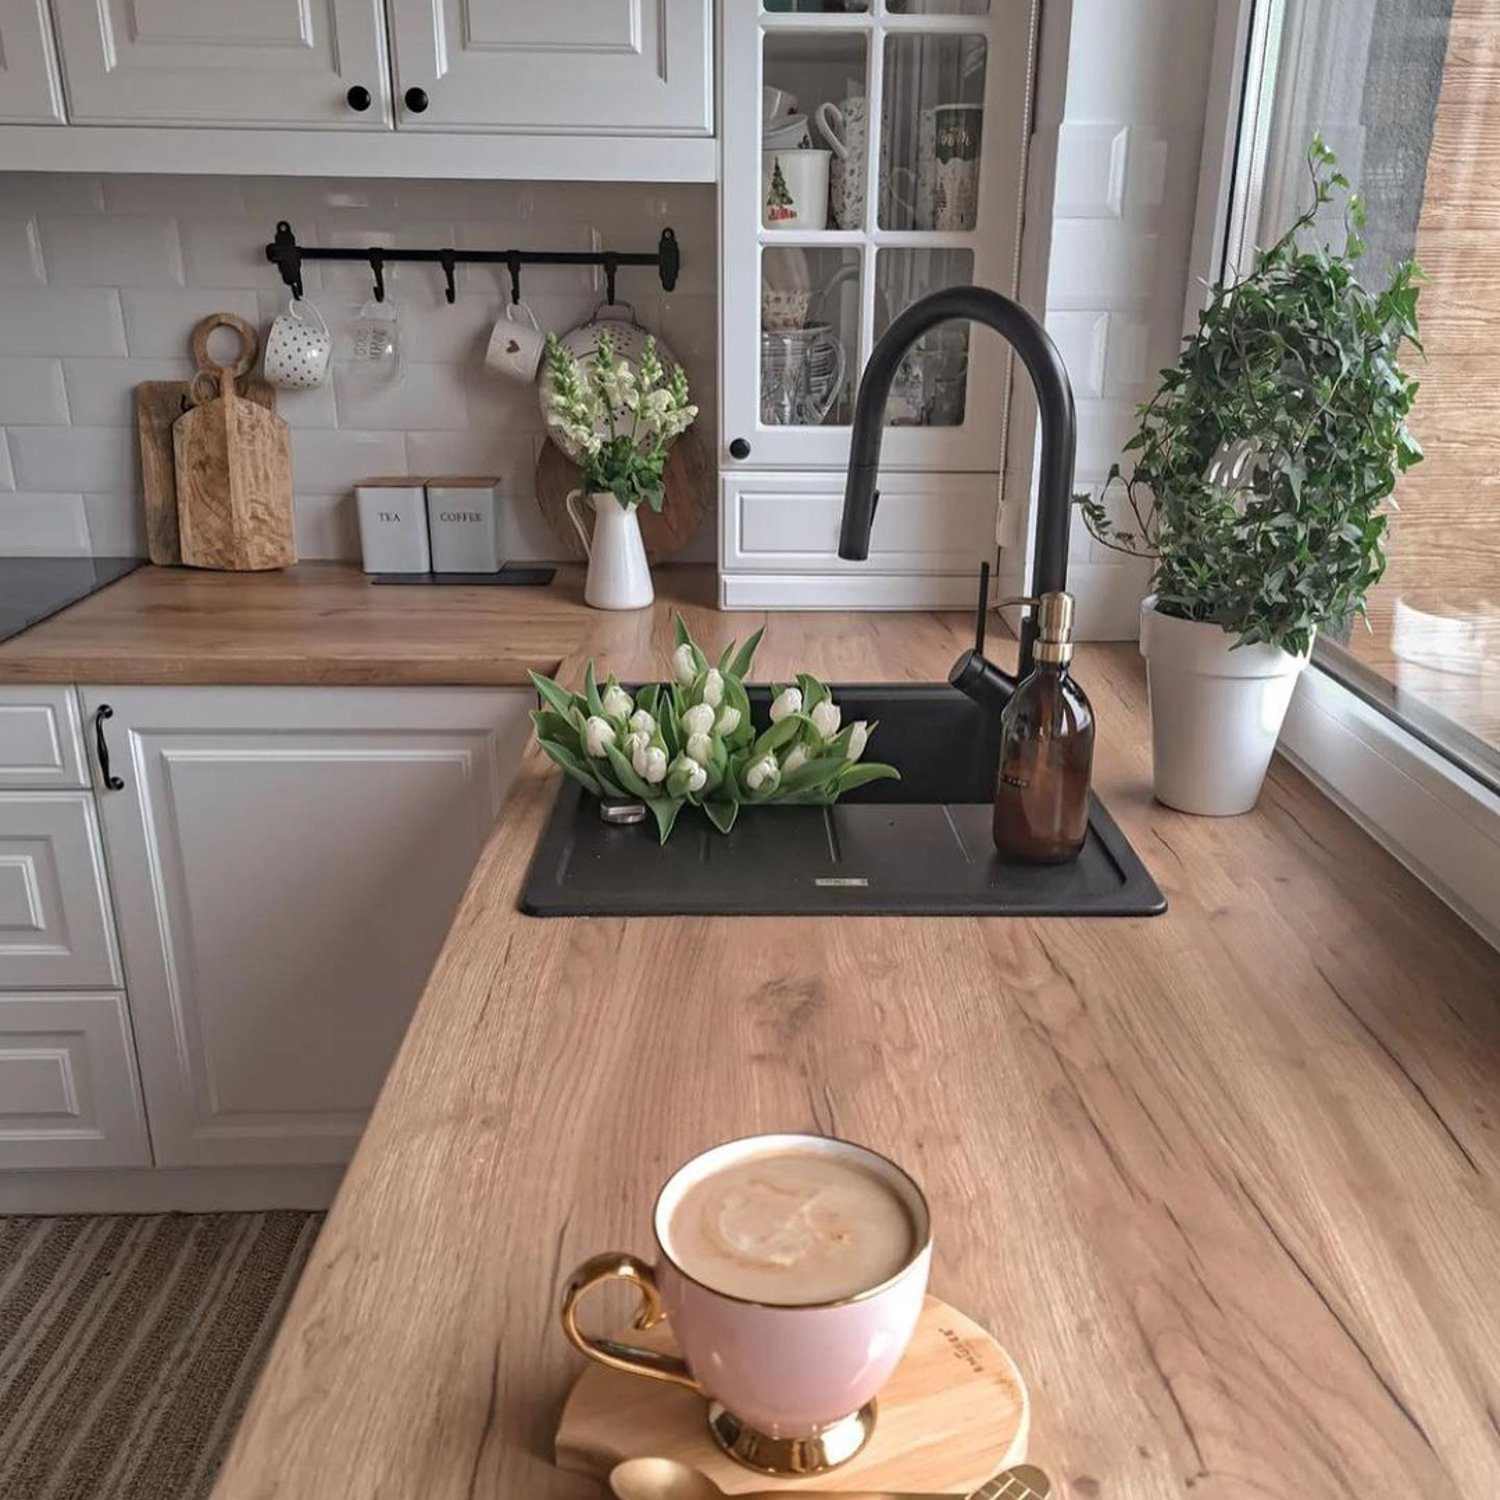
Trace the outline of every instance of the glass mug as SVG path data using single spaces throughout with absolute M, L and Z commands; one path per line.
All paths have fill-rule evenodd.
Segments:
M 822 423 L 841 395 L 846 369 L 845 349 L 826 324 L 797 329 L 763 329 L 761 336 L 761 423 L 768 426 L 812 426 Z
M 652 1216 L 657 1253 L 654 1267 L 626 1253 L 596 1255 L 577 1268 L 565 1289 L 561 1317 L 566 1335 L 583 1354 L 609 1368 L 686 1387 L 709 1398 L 708 1420 L 713 1437 L 730 1456 L 765 1473 L 819 1474 L 855 1456 L 874 1429 L 874 1397 L 900 1362 L 923 1307 L 931 1255 L 930 1211 L 921 1190 L 902 1168 L 867 1148 L 832 1138 L 791 1133 L 742 1138 L 710 1149 L 676 1170 L 659 1193 Z M 674 1258 L 670 1223 L 685 1194 L 703 1179 L 745 1158 L 782 1152 L 820 1152 L 859 1165 L 891 1189 L 911 1216 L 912 1248 L 898 1271 L 879 1284 L 829 1303 L 763 1304 L 717 1290 L 691 1277 Z M 584 1334 L 577 1324 L 577 1304 L 591 1288 L 617 1280 L 633 1283 L 643 1299 L 636 1329 L 650 1329 L 666 1317 L 683 1357 Z

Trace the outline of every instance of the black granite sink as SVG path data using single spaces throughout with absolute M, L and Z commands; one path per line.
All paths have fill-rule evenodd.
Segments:
M 1101 802 L 1093 800 L 1088 841 L 1077 862 L 1045 869 L 1008 862 L 995 854 L 990 834 L 991 801 L 998 753 L 998 722 L 948 685 L 833 685 L 845 721 L 879 719 L 869 755 L 900 768 L 903 780 L 870 783 L 830 808 L 746 808 L 729 836 L 720 835 L 694 810 L 685 809 L 667 846 L 658 846 L 655 822 L 617 828 L 601 822 L 595 802 L 573 781 L 565 780 L 537 847 L 520 901 L 522 911 L 535 916 L 622 915 L 1151 915 L 1166 909 L 1162 894 Z M 768 701 L 765 689 L 750 690 L 758 721 Z

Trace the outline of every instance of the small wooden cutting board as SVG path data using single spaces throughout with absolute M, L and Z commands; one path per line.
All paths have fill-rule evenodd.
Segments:
M 556 1437 L 555 1459 L 559 1468 L 605 1479 L 614 1465 L 632 1457 L 670 1457 L 700 1470 L 728 1495 L 785 1487 L 791 1494 L 883 1491 L 970 1494 L 1000 1470 L 1025 1461 L 1029 1434 L 1029 1398 L 1022 1376 L 1006 1351 L 986 1330 L 949 1305 L 929 1295 L 906 1355 L 877 1399 L 876 1429 L 862 1453 L 824 1476 L 778 1482 L 738 1464 L 719 1449 L 709 1433 L 705 1399 L 684 1388 L 588 1364 L 567 1399 Z M 620 1335 L 626 1341 L 656 1348 L 673 1348 L 670 1334 L 660 1328 Z

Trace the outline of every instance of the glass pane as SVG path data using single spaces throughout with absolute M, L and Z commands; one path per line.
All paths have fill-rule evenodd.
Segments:
M 886 37 L 879 203 L 880 227 L 897 230 L 970 231 L 977 223 L 987 46 L 982 36 L 917 34 Z
M 907 352 L 893 383 L 887 407 L 887 426 L 958 426 L 965 418 L 970 327 L 967 322 L 952 322 L 932 329 Z M 933 250 L 900 248 L 879 251 L 876 276 L 875 335 L 877 339 L 904 309 L 928 293 L 948 286 L 969 284 L 973 279 L 974 256 L 971 251 L 950 249 Z
M 765 228 L 817 232 L 829 227 L 863 227 L 863 186 L 868 155 L 864 103 L 867 92 L 867 42 L 863 34 L 819 31 L 779 32 L 765 32 L 762 102 L 762 222 Z
M 1266 244 L 1294 219 L 1309 194 L 1305 154 L 1314 129 L 1321 129 L 1340 166 L 1368 198 L 1367 250 L 1357 274 L 1371 290 L 1385 286 L 1393 263 L 1413 256 L 1427 275 L 1417 305 L 1425 356 L 1404 349 L 1401 364 L 1422 383 L 1408 421 L 1427 456 L 1399 478 L 1388 522 L 1386 572 L 1368 596 L 1369 622 L 1323 632 L 1317 659 L 1483 776 L 1500 779 L 1500 550 L 1494 497 L 1500 490 L 1500 90 L 1495 87 L 1494 59 L 1500 55 L 1500 12 L 1491 4 L 1468 12 L 1419 0 L 1387 0 L 1373 29 L 1365 6 L 1307 6 L 1295 56 L 1282 59 L 1260 241 Z M 1343 248 L 1342 216 L 1328 215 L 1327 240 Z
M 893 14 L 916 15 L 987 15 L 990 9 L 989 0 L 888 0 L 887 9 Z
M 762 304 L 760 354 L 760 416 L 764 425 L 842 425 L 850 420 L 859 316 L 860 255 L 857 250 L 770 246 L 762 254 Z
M 764 0 L 764 11 L 771 13 L 785 13 L 789 12 L 831 14 L 856 13 L 869 11 L 869 0 Z

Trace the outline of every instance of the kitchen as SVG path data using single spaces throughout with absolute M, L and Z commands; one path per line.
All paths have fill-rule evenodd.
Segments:
M 1446 125 L 1500 16 L 1457 3 L 1431 76 L 1427 186 L 1384 196 L 1372 107 L 1401 47 L 1242 4 L 1002 5 L 964 0 L 550 8 L 337 0 L 307 8 L 103 7 L 96 15 L 55 0 L 0 15 L 8 72 L 0 76 L 0 418 L 0 576 L 17 628 L 45 608 L 40 560 L 83 592 L 153 547 L 137 387 L 190 385 L 201 318 L 242 319 L 265 376 L 286 432 L 292 494 L 271 530 L 298 561 L 263 570 L 149 564 L 0 642 L 0 912 L 0 1303 L 20 1330 L 0 1367 L 0 1492 L 45 1495 L 599 1494 L 654 1410 L 657 1384 L 579 1360 L 558 1319 L 571 1269 L 614 1246 L 647 1254 L 652 1199 L 673 1170 L 721 1142 L 778 1131 L 858 1142 L 913 1176 L 932 1214 L 931 1286 L 962 1348 L 1011 1372 L 962 1442 L 924 1425 L 903 1467 L 876 1419 L 867 1450 L 794 1488 L 968 1493 L 1005 1464 L 1037 1466 L 1060 1495 L 1491 1493 L 1497 1488 L 1494 1145 L 1497 868 L 1487 614 L 1433 603 L 1423 492 L 1404 487 L 1390 555 L 1402 592 L 1369 608 L 1399 694 L 1399 725 L 1320 642 L 1253 810 L 1219 818 L 1172 809 L 1159 661 L 1149 707 L 1137 633 L 1153 565 L 1109 548 L 1081 507 L 1061 533 L 1075 679 L 1097 714 L 1085 859 L 941 904 L 954 836 L 986 872 L 999 717 L 941 682 L 975 647 L 975 603 L 1058 589 L 1056 492 L 1087 491 L 1125 521 L 1109 472 L 1213 283 L 1304 206 L 1306 140 L 1320 127 L 1379 218 L 1415 226 L 1428 366 L 1411 423 L 1429 453 L 1409 483 L 1490 454 L 1444 401 L 1450 281 L 1498 194 L 1479 162 L 1456 194 Z M 658 823 L 607 828 L 536 742 L 534 673 L 581 694 L 590 661 L 599 685 L 670 682 L 711 708 L 708 667 L 745 682 L 757 745 L 777 686 L 807 674 L 839 702 L 829 741 L 877 719 L 861 764 L 901 770 L 830 810 L 744 807 L 726 844 L 706 797 L 684 790 L 658 852 Z M 666 453 L 664 505 L 640 504 L 641 566 L 584 561 L 538 336 L 600 327 L 682 370 L 697 419 Z M 881 420 L 854 421 L 873 346 L 910 304 L 969 282 L 1015 297 L 1051 334 L 1077 400 L 1070 481 L 1000 337 L 951 319 L 894 362 Z M 765 831 L 827 814 L 882 845 L 905 905 L 880 907 L 872 869 L 820 866 Z M 630 857 L 627 887 L 547 886 L 532 865 L 552 831 Z M 708 1443 L 701 1396 L 666 1387 L 706 1473 L 731 1494 L 777 1487 Z M 1466 597 L 1492 598 L 1494 554 L 1474 516 L 1438 501 Z M 487 555 L 437 572 L 434 494 L 492 522 Z M 860 561 L 845 486 L 858 432 L 879 437 L 879 491 Z M 1068 876 L 1109 849 L 1135 914 L 1094 921 Z M 309 384 L 271 368 L 275 329 L 316 333 Z M 602 1437 L 559 1433 L 573 1387 L 606 1392 Z M 984 657 L 1012 669 L 1022 610 L 988 611 Z M 405 509 L 416 554 L 382 553 L 369 518 Z M 983 746 L 983 792 L 945 786 L 965 745 Z M 1234 196 L 1244 152 L 1262 161 L 1262 203 Z M 229 48 L 256 86 L 225 89 L 215 54 Z M 581 1320 L 624 1327 L 636 1305 L 622 1296 Z M 706 662 L 682 680 L 676 618 Z M 730 651 L 765 629 L 745 674 Z M 209 363 L 244 353 L 221 329 Z

